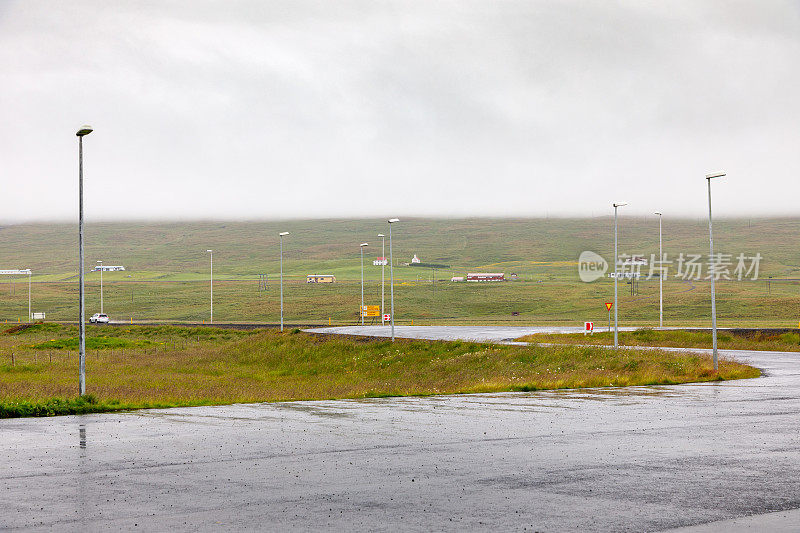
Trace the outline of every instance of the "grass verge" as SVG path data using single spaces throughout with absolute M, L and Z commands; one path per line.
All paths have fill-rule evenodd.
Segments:
M 262 330 L 242 332 L 205 328 L 175 332 L 176 327 L 138 327 L 102 330 L 104 336 L 130 340 L 125 348 L 107 347 L 87 352 L 87 390 L 93 398 L 76 398 L 77 356 L 68 342 L 53 342 L 50 348 L 42 349 L 41 342 L 72 338 L 74 326 L 40 331 L 33 328 L 0 336 L 0 416 L 45 416 L 141 408 L 279 401 L 469 393 L 684 383 L 757 377 L 759 370 L 730 360 L 723 360 L 716 374 L 708 356 L 692 353 L 678 354 L 655 350 L 611 350 L 601 347 L 567 346 L 510 346 L 463 342 L 411 341 L 312 335 L 290 331 Z
M 712 348 L 712 335 L 710 331 L 674 330 L 653 330 L 646 327 L 633 331 L 618 332 L 619 344 L 627 346 L 674 347 L 689 348 Z M 800 351 L 800 339 L 797 333 L 786 332 L 782 333 L 756 332 L 745 336 L 721 330 L 717 335 L 718 349 L 782 351 Z M 537 334 L 525 336 L 517 339 L 525 342 L 585 345 L 613 345 L 613 332 L 603 332 L 586 335 L 582 333 L 572 334 Z

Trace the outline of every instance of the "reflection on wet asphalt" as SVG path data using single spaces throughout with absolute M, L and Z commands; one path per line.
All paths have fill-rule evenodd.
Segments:
M 0 527 L 38 530 L 165 529 L 293 530 L 379 530 L 534 529 L 549 531 L 651 531 L 800 507 L 800 355 L 783 353 L 742 352 L 731 355 L 766 369 L 769 377 L 735 382 L 676 386 L 339 401 L 298 402 L 142 411 L 131 413 L 0 421 Z

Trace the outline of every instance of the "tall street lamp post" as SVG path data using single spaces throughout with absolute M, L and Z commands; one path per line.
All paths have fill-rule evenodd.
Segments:
M 390 257 L 389 259 L 390 269 L 390 311 L 391 333 L 391 340 L 394 341 L 395 335 L 394 326 L 395 314 L 394 309 L 393 286 L 393 267 L 392 244 L 392 224 L 399 222 L 399 218 L 393 218 L 388 220 L 389 228 Z
M 359 313 L 361 317 L 361 325 L 364 326 L 364 261 L 363 257 L 364 249 L 369 244 L 365 242 L 360 244 L 361 258 L 361 305 Z
M 663 260 L 662 237 L 662 212 L 654 212 L 659 218 L 659 327 L 663 327 Z
M 213 252 L 210 248 L 205 251 L 210 254 L 210 320 L 209 324 L 213 324 Z
M 381 323 L 384 324 L 384 312 L 385 314 L 384 305 L 384 289 L 385 281 L 384 283 L 385 275 L 384 276 L 385 268 L 385 235 L 381 233 L 376 236 L 381 237 L 382 241 L 381 270 L 382 274 L 381 279 Z
M 283 283 L 283 237 L 289 234 L 289 232 L 279 232 L 280 242 L 280 331 L 282 332 L 284 329 L 284 306 Z
M 708 193 L 709 219 L 709 235 L 710 253 L 709 262 L 711 270 L 710 274 L 711 282 L 711 299 L 712 321 L 712 336 L 713 364 L 714 372 L 718 371 L 717 333 L 715 294 L 715 282 L 716 274 L 715 261 L 713 249 L 713 239 L 711 189 L 711 179 L 722 177 L 726 175 L 723 171 L 719 173 L 709 174 L 706 176 Z
M 83 154 L 82 145 L 84 136 L 94 131 L 90 126 L 86 125 L 77 130 L 76 134 L 79 138 L 79 393 L 82 397 L 86 392 L 85 373 L 85 321 L 84 298 L 84 261 L 83 198 Z
M 98 259 L 97 263 L 99 264 L 100 270 L 100 302 L 101 304 L 100 313 L 103 314 L 103 261 Z
M 618 225 L 617 220 L 618 218 L 617 213 L 618 207 L 627 205 L 627 203 L 616 203 L 612 204 L 614 208 L 614 273 L 614 324 L 614 347 L 618 348 L 618 265 Z

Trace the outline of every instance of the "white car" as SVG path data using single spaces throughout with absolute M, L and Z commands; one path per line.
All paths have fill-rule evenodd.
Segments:
M 92 323 L 109 323 L 110 319 L 109 319 L 108 315 L 100 313 L 96 313 L 90 317 L 89 322 Z

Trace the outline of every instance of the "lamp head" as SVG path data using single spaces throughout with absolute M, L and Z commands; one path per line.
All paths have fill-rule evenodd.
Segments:
M 208 253 L 212 253 L 212 250 L 211 249 L 207 249 L 206 252 Z
M 660 212 L 656 212 L 653 214 L 660 216 L 662 216 L 662 213 Z
M 395 223 L 400 221 L 400 219 L 398 218 L 391 218 L 393 219 L 389 219 L 388 222 L 390 224 Z
M 723 172 L 718 172 L 716 173 L 708 174 L 706 175 L 706 179 L 710 179 L 709 180 L 714 178 L 725 177 L 727 173 Z
M 364 247 L 368 246 L 368 243 L 364 242 L 365 243 L 361 243 L 360 246 L 361 247 L 363 248 Z
M 279 236 L 281 236 L 281 237 L 289 234 L 289 232 L 281 232 L 280 231 Z
M 628 203 L 626 202 L 621 202 L 619 203 L 614 203 L 612 204 L 615 208 L 628 205 Z
M 377 236 L 382 238 L 386 236 L 385 235 L 381 233 L 380 232 Z

